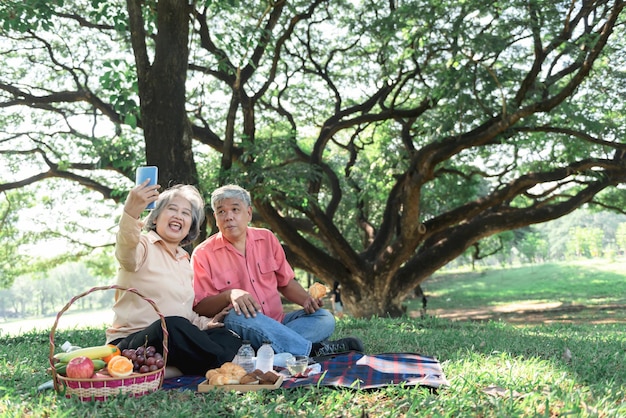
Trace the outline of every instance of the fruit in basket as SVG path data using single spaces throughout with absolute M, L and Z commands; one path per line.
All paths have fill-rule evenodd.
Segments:
M 109 355 L 102 358 L 103 361 L 107 363 L 114 357 L 117 356 L 121 355 L 121 353 L 120 349 L 116 346 L 111 344 L 108 344 L 106 345 L 116 350 Z
M 134 371 L 140 373 L 146 373 L 158 370 L 164 367 L 165 363 L 162 354 L 158 353 L 154 346 L 141 346 L 135 349 L 126 349 L 122 350 L 122 355 L 130 360 L 133 364 Z
M 133 362 L 129 359 L 123 356 L 116 356 L 111 359 L 107 365 L 107 369 L 110 375 L 114 377 L 125 377 L 130 375 L 133 371 Z
M 60 374 L 66 376 L 68 363 L 56 363 L 55 366 L 55 371 Z M 98 371 L 102 369 L 106 366 L 106 364 L 103 360 L 99 359 L 93 359 L 92 361 L 94 365 L 94 372 Z
M 110 355 L 110 354 L 114 353 L 117 347 L 114 348 L 110 346 L 105 345 L 103 346 L 96 346 L 78 349 L 73 351 L 68 352 L 64 352 L 58 353 L 53 356 L 58 362 L 67 363 L 74 358 L 83 356 L 92 359 L 100 359 Z
M 94 364 L 92 360 L 88 357 L 84 356 L 79 356 L 71 359 L 68 363 L 66 369 L 66 373 L 67 377 L 78 379 L 87 379 L 91 377 L 94 373 Z

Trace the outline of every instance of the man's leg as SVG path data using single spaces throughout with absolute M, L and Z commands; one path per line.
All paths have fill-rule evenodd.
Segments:
M 309 355 L 311 351 L 312 342 L 294 330 L 261 313 L 257 313 L 256 317 L 247 318 L 243 315 L 239 315 L 232 309 L 224 319 L 223 322 L 227 328 L 238 334 L 242 339 L 250 341 L 252 346 L 257 350 L 262 344 L 264 340 L 271 341 L 275 353 L 290 353 L 294 355 Z
M 311 342 L 315 343 L 327 340 L 334 333 L 335 327 L 335 319 L 332 313 L 324 309 L 320 309 L 311 314 L 307 314 L 301 309 L 286 314 L 283 320 L 283 324 Z
M 312 314 L 307 314 L 302 310 L 293 311 L 285 315 L 283 322 L 286 326 L 313 342 L 312 348 L 309 356 L 314 357 L 327 356 L 349 351 L 355 351 L 364 352 L 364 345 L 360 339 L 353 337 L 348 337 L 337 340 L 329 341 L 328 338 L 334 333 L 335 325 L 335 319 L 332 313 L 324 309 L 320 309 Z

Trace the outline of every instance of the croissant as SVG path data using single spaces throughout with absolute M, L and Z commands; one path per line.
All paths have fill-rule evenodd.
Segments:
M 315 282 L 309 289 L 309 293 L 313 298 L 320 299 L 324 297 L 327 293 L 328 292 L 328 288 L 322 284 L 318 282 Z
M 219 386 L 233 384 L 238 384 L 240 383 L 239 379 L 234 376 L 225 374 L 215 374 L 210 380 L 209 378 L 209 383 L 210 385 Z
M 246 373 L 245 369 L 239 365 L 229 362 L 223 364 L 220 368 L 215 369 L 211 369 L 207 371 L 205 376 L 210 385 L 221 386 L 219 385 L 235 384 L 239 384 L 241 379 Z
M 220 372 L 226 374 L 230 374 L 239 378 L 243 377 L 246 373 L 245 369 L 242 366 L 229 362 L 223 364 L 220 368 Z

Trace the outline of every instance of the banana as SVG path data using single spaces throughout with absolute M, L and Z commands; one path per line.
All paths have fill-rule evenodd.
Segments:
M 73 358 L 81 356 L 85 356 L 91 359 L 100 359 L 109 355 L 117 351 L 115 348 L 110 346 L 105 345 L 103 346 L 96 346 L 78 349 L 70 352 L 63 352 L 55 354 L 53 357 L 62 363 L 67 363 Z

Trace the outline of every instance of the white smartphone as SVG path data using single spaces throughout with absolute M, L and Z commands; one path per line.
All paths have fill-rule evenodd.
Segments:
M 137 168 L 136 175 L 136 184 L 138 185 L 142 183 L 149 178 L 150 180 L 149 185 L 156 185 L 158 180 L 158 166 L 142 166 Z M 155 202 L 151 202 L 146 208 L 146 209 L 150 210 L 155 208 Z

